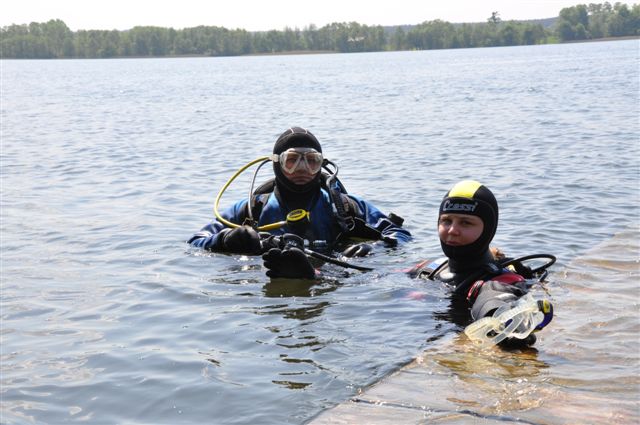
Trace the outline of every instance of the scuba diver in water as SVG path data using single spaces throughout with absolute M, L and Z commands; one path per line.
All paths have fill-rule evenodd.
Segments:
M 514 259 L 505 258 L 498 250 L 489 248 L 498 224 L 498 204 L 492 192 L 485 186 L 475 181 L 461 181 L 448 191 L 440 204 L 438 223 L 438 233 L 442 249 L 446 257 L 435 261 L 424 261 L 407 271 L 410 277 L 443 282 L 452 289 L 451 306 L 445 317 L 458 325 L 467 326 L 465 333 L 475 341 L 497 343 L 505 348 L 519 348 L 533 345 L 537 339 L 532 330 L 542 330 L 553 318 L 553 307 L 548 300 L 535 301 L 529 294 L 532 279 L 545 280 L 547 268 L 555 262 L 555 257 L 548 255 L 535 255 Z M 299 264 L 301 257 L 296 255 L 298 263 L 283 261 L 275 261 L 265 258 L 264 265 L 271 272 L 290 267 L 295 270 L 303 268 Z M 524 260 L 543 258 L 552 260 L 533 270 L 525 265 Z
M 520 307 L 529 291 L 531 279 L 538 278 L 541 282 L 546 276 L 546 269 L 555 261 L 555 257 L 548 255 L 537 255 L 514 259 L 505 258 L 499 250 L 490 248 L 490 244 L 496 232 L 498 224 L 498 204 L 492 192 L 485 186 L 475 181 L 468 180 L 457 183 L 444 197 L 439 207 L 438 233 L 442 250 L 446 257 L 435 261 L 423 261 L 408 271 L 411 277 L 444 282 L 452 289 L 450 318 L 454 323 L 465 326 L 473 322 L 476 329 L 485 340 L 500 330 L 492 330 L 491 326 L 504 326 L 485 318 L 493 318 L 505 311 L 510 311 L 514 314 L 506 313 L 506 326 L 513 326 L 506 335 L 517 334 L 520 328 L 529 327 L 518 337 L 503 337 L 496 340 L 504 348 L 517 348 L 531 346 L 536 342 L 536 336 L 530 331 L 543 329 L 553 318 L 553 306 L 546 300 L 537 301 L 527 298 L 530 307 Z M 523 311 L 528 308 L 527 313 L 537 314 L 538 320 L 534 323 L 514 323 L 518 311 Z M 541 257 L 552 260 L 533 270 L 525 265 L 523 261 Z M 482 335 L 483 329 L 489 335 Z M 489 328 L 483 327 L 488 322 Z M 469 334 L 467 326 L 465 333 Z
M 304 253 L 319 251 L 327 253 L 339 249 L 345 257 L 361 257 L 371 253 L 377 244 L 392 247 L 411 238 L 410 233 L 402 227 L 403 220 L 392 213 L 387 216 L 370 203 L 346 192 L 345 188 L 337 178 L 337 165 L 323 157 L 321 145 L 315 136 L 305 128 L 293 127 L 281 134 L 275 142 L 272 155 L 255 161 L 239 171 L 221 191 L 216 200 L 216 219 L 193 235 L 187 242 L 192 245 L 209 251 L 253 255 L 263 254 L 273 262 L 280 262 L 291 266 L 268 272 L 269 277 L 314 277 L 316 272 Z M 250 198 L 239 201 L 222 213 L 218 213 L 217 206 L 222 192 L 238 174 L 249 166 L 260 161 L 264 164 L 272 161 L 275 177 L 251 192 Z M 284 246 L 297 248 L 283 250 Z M 354 239 L 361 240 L 356 243 L 351 243 Z

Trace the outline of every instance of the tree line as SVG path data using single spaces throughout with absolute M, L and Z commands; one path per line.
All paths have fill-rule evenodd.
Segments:
M 318 28 L 314 24 L 301 29 L 286 28 L 281 31 L 251 32 L 241 29 L 230 29 L 214 26 L 201 26 L 179 30 L 150 26 L 138 26 L 126 31 L 90 30 L 71 31 L 64 22 L 58 19 L 44 23 L 16 24 L 0 28 L 0 58 L 103 58 L 126 57 L 203 56 L 228 56 L 310 51 L 341 52 L 359 52 L 463 48 L 541 44 L 602 38 L 640 35 L 640 3 L 630 7 L 625 4 L 604 2 L 600 4 L 579 5 L 562 9 L 553 26 L 545 26 L 535 21 L 502 21 L 498 12 L 493 12 L 486 22 L 455 24 L 440 20 L 426 21 L 418 25 L 391 27 L 361 25 L 356 22 L 331 24 Z

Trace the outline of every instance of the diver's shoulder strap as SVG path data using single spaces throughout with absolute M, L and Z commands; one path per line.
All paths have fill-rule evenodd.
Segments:
M 348 235 L 354 232 L 357 224 L 367 223 L 363 220 L 364 214 L 361 210 L 356 200 L 352 198 L 347 194 L 335 188 L 328 188 L 335 218 L 341 230 L 343 235 Z M 359 220 L 363 223 L 358 223 Z
M 269 197 L 271 193 L 258 193 L 260 194 L 254 192 L 250 200 L 246 206 L 247 210 L 251 207 L 251 215 L 256 223 L 258 222 L 264 206 L 268 201 Z M 248 213 L 246 216 L 249 217 Z
M 260 185 L 259 187 L 254 190 L 253 195 L 269 194 L 270 193 L 274 191 L 275 187 L 275 178 L 271 178 L 265 182 Z
M 348 216 L 355 218 L 364 218 L 364 214 L 360 207 L 355 199 L 344 193 L 340 193 L 339 198 L 342 203 L 344 213 Z
M 271 178 L 263 183 L 254 190 L 246 206 L 247 210 L 245 214 L 246 217 L 253 217 L 254 224 L 258 222 L 264 206 L 267 202 L 270 195 L 275 189 L 275 178 Z M 252 214 L 248 214 L 250 208 Z

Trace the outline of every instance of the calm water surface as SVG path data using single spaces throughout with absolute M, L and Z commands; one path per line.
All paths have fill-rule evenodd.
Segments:
M 638 280 L 640 206 L 639 41 L 422 52 L 226 58 L 34 61 L 2 61 L 1 208 L 1 423 L 196 424 L 300 424 L 351 396 L 425 352 L 435 361 L 456 357 L 458 328 L 433 316 L 448 306 L 443 288 L 412 281 L 397 271 L 422 259 L 440 255 L 434 228 L 439 200 L 450 185 L 463 178 L 479 179 L 493 189 L 501 203 L 501 223 L 495 243 L 514 256 L 546 251 L 559 257 L 547 287 L 558 317 L 540 336 L 535 353 L 503 353 L 471 391 L 484 404 L 490 383 L 506 391 L 528 391 L 527 377 L 542 376 L 549 391 L 529 393 L 534 404 L 500 405 L 499 413 L 511 418 L 567 393 L 565 409 L 575 408 L 575 422 L 558 418 L 550 408 L 535 423 L 589 423 L 589 411 L 577 406 L 621 407 L 611 423 L 640 422 L 640 293 Z M 416 241 L 394 251 L 359 261 L 377 269 L 365 275 L 329 268 L 329 278 L 314 286 L 270 283 L 256 258 L 207 254 L 189 249 L 183 241 L 211 219 L 214 195 L 238 167 L 270 151 L 277 135 L 293 124 L 310 128 L 320 139 L 327 157 L 341 165 L 340 176 L 348 190 L 404 217 Z M 628 271 L 610 280 L 596 279 L 588 264 L 607 265 L 627 264 Z M 247 172 L 225 193 L 224 206 L 247 194 L 250 176 Z M 623 247 L 594 248 L 618 235 Z M 428 292 L 420 302 L 405 297 L 414 288 Z M 464 361 L 455 366 L 472 375 L 477 363 Z

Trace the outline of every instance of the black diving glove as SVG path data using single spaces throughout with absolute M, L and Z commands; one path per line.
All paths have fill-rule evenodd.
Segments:
M 261 244 L 259 234 L 252 227 L 243 225 L 237 228 L 223 230 L 224 234 L 220 235 L 222 251 L 231 253 L 253 255 L 261 254 Z
M 396 238 L 387 236 L 383 236 L 382 239 L 382 240 L 384 243 L 385 247 L 395 247 L 398 245 L 398 241 Z
M 515 338 L 511 337 L 509 338 L 505 338 L 497 344 L 502 348 L 509 350 L 514 349 L 520 349 L 529 347 L 534 345 L 537 340 L 537 336 L 532 333 L 523 339 Z
M 373 249 L 373 245 L 366 243 L 361 243 L 350 246 L 344 250 L 342 254 L 347 257 L 363 257 L 369 254 Z
M 291 247 L 287 249 L 272 248 L 262 256 L 264 262 L 264 266 L 268 269 L 266 273 L 269 278 L 285 278 L 314 279 L 316 276 L 316 272 L 305 253 L 301 250 L 295 247 Z

